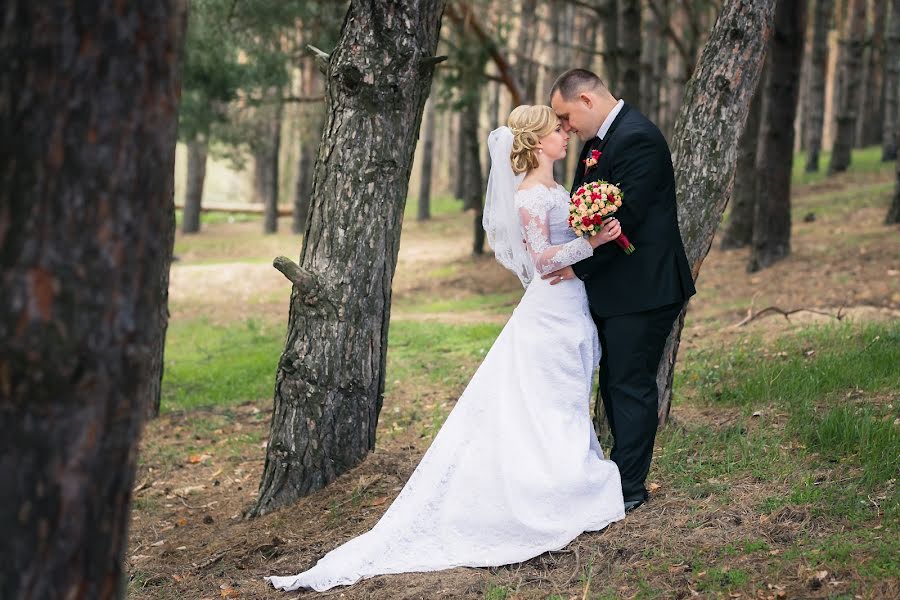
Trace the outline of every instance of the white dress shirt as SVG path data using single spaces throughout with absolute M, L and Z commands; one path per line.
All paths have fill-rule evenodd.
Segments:
M 598 131 L 597 135 L 602 141 L 612 124 L 624 105 L 624 100 L 621 98 L 609 113 Z

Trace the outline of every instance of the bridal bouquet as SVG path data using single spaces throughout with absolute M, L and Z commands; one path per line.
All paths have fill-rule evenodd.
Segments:
M 622 206 L 623 194 L 619 187 L 602 180 L 594 182 L 586 183 L 577 189 L 570 202 L 568 222 L 571 228 L 580 236 L 589 236 L 599 232 L 602 227 L 604 217 L 611 217 Z M 629 255 L 636 249 L 623 232 L 613 241 Z

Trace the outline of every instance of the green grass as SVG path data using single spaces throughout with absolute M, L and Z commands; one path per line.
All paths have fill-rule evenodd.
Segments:
M 430 213 L 431 217 L 438 217 L 449 214 L 459 214 L 463 212 L 463 205 L 462 201 L 449 194 L 436 195 L 432 194 L 430 205 Z M 404 221 L 415 221 L 418 209 L 417 197 L 409 196 L 406 202 L 404 210 Z
M 408 378 L 425 377 L 429 382 L 455 387 L 467 382 L 478 364 L 490 348 L 502 328 L 496 324 L 477 324 L 455 325 L 430 322 L 398 321 L 391 324 L 389 335 L 387 376 L 389 391 L 393 381 L 399 381 L 401 385 L 407 385 Z
M 224 212 L 216 211 L 201 212 L 201 225 L 206 224 L 234 223 L 260 221 L 262 217 L 261 215 Z M 180 227 L 183 221 L 183 210 L 177 209 L 175 213 L 176 221 L 176 227 Z
M 856 390 L 873 393 L 900 389 L 900 371 L 896 367 L 900 362 L 900 323 L 873 324 L 862 327 L 849 325 L 810 328 L 795 336 L 784 339 L 765 347 L 760 340 L 750 338 L 741 346 L 729 350 L 718 348 L 704 350 L 685 357 L 677 384 L 692 386 L 695 397 L 704 402 L 740 406 L 775 403 L 791 407 L 805 404 L 843 390 Z
M 708 433 L 694 443 L 715 446 L 727 442 L 730 465 L 744 466 L 743 451 L 766 447 L 778 447 L 786 435 L 793 436 L 811 452 L 831 461 L 846 461 L 862 466 L 862 482 L 869 484 L 885 481 L 900 471 L 900 429 L 894 423 L 900 416 L 900 407 L 891 402 L 874 400 L 883 396 L 897 395 L 900 386 L 900 322 L 862 326 L 849 324 L 811 328 L 766 347 L 757 339 L 729 351 L 705 350 L 685 358 L 678 383 L 690 387 L 690 394 L 702 403 L 743 407 L 744 412 L 787 413 L 786 432 L 760 428 L 747 435 L 728 429 Z M 764 467 L 768 458 L 780 463 L 777 454 L 770 456 L 762 449 L 758 452 L 756 470 Z M 681 443 L 677 433 L 671 433 L 673 443 Z
M 894 168 L 894 162 L 881 162 L 881 146 L 876 146 L 852 150 L 850 173 L 873 173 L 882 171 L 893 172 Z M 794 155 L 792 170 L 792 185 L 804 185 L 821 182 L 828 178 L 827 172 L 832 152 L 822 152 L 820 156 L 819 169 L 816 173 L 805 173 L 806 161 L 806 153 L 802 152 Z
M 722 427 L 677 423 L 660 431 L 660 449 L 654 457 L 656 476 L 687 496 L 725 506 L 742 499 L 734 493 L 733 481 L 773 482 L 787 491 L 763 499 L 755 509 L 762 514 L 773 515 L 788 507 L 829 524 L 833 532 L 824 538 L 807 525 L 777 558 L 767 558 L 769 573 L 801 563 L 835 572 L 853 570 L 866 580 L 881 580 L 900 576 L 900 498 L 895 480 L 900 469 L 900 437 L 898 397 L 900 393 L 900 323 L 846 324 L 814 327 L 770 343 L 752 338 L 734 349 L 709 349 L 684 356 L 677 389 L 702 405 L 740 411 L 738 416 Z M 768 553 L 770 540 L 747 538 L 698 555 L 693 572 L 707 572 L 696 588 L 700 592 L 717 593 L 745 588 L 752 577 L 739 569 L 725 569 L 737 557 Z
M 271 396 L 277 364 L 284 342 L 284 329 L 282 325 L 267 325 L 253 320 L 227 325 L 215 325 L 204 318 L 185 322 L 171 322 L 167 334 L 162 405 L 164 411 L 216 406 L 230 406 Z M 436 323 L 397 321 L 391 324 L 388 350 L 387 393 L 391 393 L 395 380 L 406 386 L 417 380 L 455 389 L 467 382 L 477 364 L 493 343 L 502 326 L 493 324 L 451 325 Z
M 271 396 L 278 359 L 283 346 L 283 328 L 264 325 L 257 321 L 251 320 L 226 326 L 214 325 L 203 319 L 171 323 L 167 334 L 161 408 L 166 411 L 215 406 L 230 406 Z
M 397 304 L 396 308 L 411 312 L 420 313 L 461 312 L 479 310 L 490 312 L 496 312 L 509 313 L 514 306 L 518 303 L 524 293 L 521 289 L 513 292 L 474 295 L 458 299 L 425 300 L 421 299 L 411 299 Z

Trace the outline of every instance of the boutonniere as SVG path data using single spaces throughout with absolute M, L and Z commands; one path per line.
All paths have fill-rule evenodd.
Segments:
M 585 165 L 585 170 L 587 171 L 594 167 L 598 163 L 599 159 L 602 154 L 603 153 L 595 149 L 590 151 L 590 156 L 582 161 Z

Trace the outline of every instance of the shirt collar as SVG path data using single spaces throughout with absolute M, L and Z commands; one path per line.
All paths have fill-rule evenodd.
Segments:
M 612 124 L 624 105 L 624 100 L 620 99 L 607 116 L 597 133 L 597 137 L 602 140 L 604 138 Z

